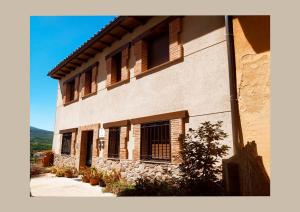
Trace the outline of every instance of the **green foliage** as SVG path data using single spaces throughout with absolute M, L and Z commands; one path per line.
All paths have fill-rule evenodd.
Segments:
M 37 152 L 45 150 L 51 150 L 52 148 L 53 132 L 40 129 L 34 127 L 30 127 L 30 145 L 31 161 L 34 162 L 34 160 L 32 157 L 35 151 L 36 152 Z
M 118 193 L 118 196 L 172 196 L 177 195 L 179 190 L 176 186 L 177 185 L 170 182 L 156 179 L 152 179 L 144 177 L 141 178 L 137 179 L 135 185 L 131 185 L 131 186 L 124 189 Z
M 223 122 L 219 121 L 213 125 L 209 122 L 203 122 L 197 130 L 190 129 L 184 140 L 181 153 L 182 158 L 182 162 L 179 167 L 182 173 L 182 178 L 181 185 L 187 193 L 194 195 L 194 194 L 205 195 L 213 195 L 218 194 L 222 186 L 220 179 L 220 175 L 222 171 L 221 162 L 222 157 L 226 155 L 229 148 L 227 145 L 221 144 L 221 141 L 227 137 L 227 135 L 221 128 Z

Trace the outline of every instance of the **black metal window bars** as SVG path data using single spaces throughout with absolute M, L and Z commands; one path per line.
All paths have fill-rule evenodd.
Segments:
M 120 142 L 120 128 L 118 127 L 112 127 L 114 128 L 109 128 L 109 136 L 108 153 L 108 158 L 112 158 L 117 159 L 119 158 Z
M 171 159 L 171 155 L 170 132 L 170 125 L 169 121 L 159 121 L 161 122 L 146 123 L 141 125 L 141 150 L 140 148 L 141 153 L 140 156 L 141 160 L 158 161 L 170 161 Z
M 71 143 L 72 133 L 64 133 L 62 139 L 62 143 L 61 154 L 63 154 L 70 155 L 71 151 Z

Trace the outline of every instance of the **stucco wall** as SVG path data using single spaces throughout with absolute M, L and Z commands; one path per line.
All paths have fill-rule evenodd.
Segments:
M 98 88 L 97 94 L 88 98 L 64 107 L 62 103 L 60 84 L 58 88 L 56 119 L 53 150 L 58 153 L 60 144 L 59 130 L 97 123 L 102 123 L 116 121 L 182 110 L 188 110 L 190 117 L 185 129 L 198 127 L 199 123 L 208 120 L 215 121 L 220 120 L 224 121 L 224 130 L 230 135 L 226 141 L 228 145 L 232 147 L 230 104 L 229 97 L 229 86 L 226 41 L 225 38 L 224 17 L 205 16 L 192 16 L 183 18 L 183 28 L 181 36 L 184 49 L 184 61 L 138 79 L 134 78 L 134 58 L 133 49 L 130 50 L 130 82 L 109 90 L 105 88 L 106 73 L 105 64 L 105 55 L 116 49 L 146 30 L 161 21 L 164 17 L 156 17 L 152 19 L 145 25 L 138 28 L 132 33 L 123 37 L 123 39 L 117 42 L 97 55 L 73 73 L 66 77 L 67 79 L 75 75 L 96 61 L 99 61 Z M 134 139 L 130 130 L 128 143 L 129 155 L 130 160 L 132 157 L 132 150 L 134 147 Z M 232 155 L 232 149 L 231 147 L 230 155 Z
M 270 20 L 269 16 L 254 17 L 252 16 L 239 16 L 233 20 L 235 50 L 237 74 L 237 83 L 239 106 L 244 143 L 249 142 L 254 140 L 257 144 L 258 154 L 262 156 L 264 165 L 269 175 L 270 175 Z

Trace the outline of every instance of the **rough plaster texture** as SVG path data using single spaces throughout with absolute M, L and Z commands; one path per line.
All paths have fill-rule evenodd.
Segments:
M 270 175 L 270 20 L 268 16 L 256 17 L 251 17 L 246 16 L 235 18 L 233 22 L 234 29 L 234 38 L 236 58 L 237 78 L 237 83 L 239 107 L 241 119 L 242 131 L 244 139 L 244 143 L 249 142 L 254 140 L 257 144 L 258 154 L 262 156 L 264 164 L 269 175 Z
M 224 121 L 223 129 L 230 135 L 226 141 L 228 145 L 232 147 L 229 89 L 228 69 L 224 22 L 224 17 L 212 16 L 191 16 L 183 18 L 183 26 L 181 34 L 181 40 L 183 44 L 184 54 L 183 62 L 178 63 L 138 79 L 134 78 L 134 67 L 135 61 L 133 48 L 130 49 L 129 67 L 130 71 L 130 81 L 127 83 L 109 90 L 106 89 L 106 69 L 105 56 L 119 47 L 125 44 L 140 34 L 158 23 L 167 17 L 156 17 L 150 20 L 146 25 L 138 27 L 133 33 L 124 36 L 123 39 L 115 43 L 109 48 L 98 54 L 80 67 L 60 82 L 58 88 L 55 131 L 53 145 L 53 151 L 58 152 L 60 145 L 60 139 L 59 130 L 97 123 L 104 123 L 182 110 L 188 110 L 190 117 L 188 122 L 185 127 L 186 130 L 191 127 L 195 128 L 204 120 L 216 121 L 220 120 Z M 61 89 L 61 83 L 79 73 L 90 65 L 99 60 L 97 94 L 85 99 L 81 99 L 77 102 L 64 107 L 62 104 Z M 134 139 L 131 126 L 129 133 L 129 140 L 127 144 L 129 160 L 133 157 L 132 152 L 134 145 Z M 104 154 L 100 153 L 100 157 Z

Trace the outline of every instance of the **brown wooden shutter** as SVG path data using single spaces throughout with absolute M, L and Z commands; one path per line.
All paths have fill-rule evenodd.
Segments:
M 182 19 L 180 18 L 176 18 L 169 23 L 169 55 L 170 61 L 172 61 L 183 57 L 183 47 L 180 38 L 180 34 L 182 26 Z
M 61 90 L 63 90 L 62 94 L 63 104 L 66 104 L 67 100 L 67 83 L 63 83 L 63 89 Z
M 95 64 L 92 69 L 92 84 L 91 91 L 92 93 L 97 92 L 97 76 L 98 68 L 98 64 Z
M 82 73 L 80 77 L 80 97 L 83 97 L 84 96 L 85 88 L 85 73 Z
M 112 66 L 112 58 L 110 57 L 106 59 L 106 68 L 107 74 L 106 83 L 106 87 L 110 86 L 112 83 L 112 72 L 111 74 Z
M 147 42 L 143 40 L 140 40 L 136 42 L 134 46 L 135 61 L 135 65 L 134 70 L 135 76 L 142 72 L 147 70 Z
M 125 80 L 129 79 L 129 74 L 130 76 L 129 69 L 129 49 L 128 47 L 122 50 L 121 71 L 121 79 L 122 81 Z
M 79 76 L 76 76 L 75 79 L 74 96 L 74 100 L 78 100 L 79 96 Z

